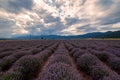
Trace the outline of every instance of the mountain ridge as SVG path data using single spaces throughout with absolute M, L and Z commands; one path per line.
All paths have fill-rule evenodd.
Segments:
M 102 32 L 97 32 L 89 33 L 81 35 L 73 35 L 67 36 L 53 35 L 26 35 L 13 37 L 13 39 L 72 39 L 77 38 L 75 39 L 80 38 L 80 39 L 89 38 L 120 38 L 120 30 L 116 31 L 112 31 Z
M 117 31 L 113 31 L 101 32 L 94 32 L 81 35 L 73 35 L 67 36 L 53 35 L 27 35 L 17 36 L 10 38 L 7 39 L 80 39 L 93 38 L 120 38 L 120 30 Z M 4 39 L 6 39 L 5 37 Z M 1 40 L 2 40 L 2 39 L 1 38 Z

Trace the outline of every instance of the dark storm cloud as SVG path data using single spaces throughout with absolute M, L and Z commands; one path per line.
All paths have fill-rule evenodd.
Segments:
M 27 27 L 26 30 L 30 32 L 28 33 L 34 34 L 45 35 L 58 34 L 65 28 L 65 25 L 61 22 L 56 22 L 55 24 L 51 25 L 46 28 L 44 24 L 37 23 L 32 26 Z M 40 31 L 36 30 L 39 28 L 40 28 Z
M 26 27 L 25 29 L 30 33 L 32 34 L 33 33 L 38 33 L 37 28 L 41 28 L 40 29 L 44 28 L 44 25 L 39 23 L 34 23 L 34 25 Z M 40 31 L 39 30 L 39 32 L 40 32 Z
M 61 18 L 57 17 L 56 18 L 51 15 L 48 14 L 44 19 L 45 23 L 49 23 L 56 22 L 60 22 L 60 19 Z
M 41 28 L 41 30 L 40 34 L 45 35 L 45 34 L 48 35 L 53 34 L 51 35 L 55 34 L 59 34 L 61 31 L 61 29 L 62 31 L 65 27 L 62 22 L 57 22 L 56 24 L 52 25 L 47 28 Z
M 103 9 L 105 10 L 110 8 L 112 5 L 113 4 L 114 4 L 113 0 L 97 0 L 96 5 L 98 5 Z
M 98 29 L 94 27 L 89 27 L 83 30 L 85 33 L 95 32 L 99 30 Z
M 67 25 L 72 25 L 81 21 L 82 20 L 80 20 L 77 18 L 66 18 Z
M 13 30 L 13 28 L 11 28 L 15 25 L 15 21 L 5 18 L 0 17 L 0 37 L 7 37 L 11 36 L 11 34 Z
M 10 27 L 16 23 L 12 20 L 8 20 L 10 19 L 0 17 L 0 29 L 6 29 Z
M 97 28 L 93 27 L 89 24 L 83 26 L 81 26 L 77 28 L 78 33 L 79 31 L 83 31 L 87 33 L 90 32 L 98 31 L 97 30 Z
M 1 9 L 2 8 L 7 11 L 13 13 L 17 13 L 21 12 L 22 9 L 31 10 L 33 6 L 33 0 L 5 0 L 7 1 L 2 0 L 1 2 L 0 0 L 1 4 L 0 2 Z M 4 4 L 3 5 L 3 3 L 4 3 Z
M 114 10 L 113 9 L 111 13 L 104 17 L 99 19 L 101 21 L 101 25 L 106 25 L 115 24 L 120 22 L 120 8 L 119 10 L 120 5 L 117 5 L 115 9 Z
M 84 19 L 72 18 L 67 18 L 65 19 L 67 23 L 66 25 L 70 26 L 71 25 L 78 24 L 76 23 L 86 22 L 88 20 Z
M 90 26 L 88 23 L 87 25 L 81 26 L 76 29 L 78 30 L 82 30 L 88 28 L 88 26 Z
M 120 17 L 118 17 L 114 15 L 116 17 L 112 17 L 102 18 L 101 21 L 101 25 L 107 25 L 112 24 L 110 25 L 115 24 L 120 22 Z M 119 14 L 120 14 L 120 13 L 119 12 Z
M 82 5 L 84 5 L 85 4 L 87 0 L 82 0 Z
M 56 24 L 51 26 L 51 28 L 44 28 L 41 33 L 42 34 L 52 35 L 51 34 L 53 35 L 54 33 L 56 35 L 60 33 L 61 31 L 62 29 L 63 31 L 63 24 L 62 23 L 58 23 Z
M 115 24 L 120 22 L 120 11 L 119 6 L 120 8 L 119 2 L 117 3 L 116 4 L 114 0 L 98 0 L 96 1 L 98 2 L 94 3 L 100 7 L 100 10 L 101 8 L 103 12 L 107 11 L 106 12 L 104 17 L 97 18 L 98 21 L 100 21 L 99 25 L 100 23 L 101 27 L 103 25 L 107 25 L 105 26 Z M 117 1 L 119 0 L 115 0 Z M 109 28 L 110 28 L 110 27 L 109 26 Z

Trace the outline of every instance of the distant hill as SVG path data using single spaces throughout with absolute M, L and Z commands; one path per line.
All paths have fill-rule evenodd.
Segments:
M 67 36 L 51 35 L 26 35 L 14 37 L 14 39 L 71 39 L 82 38 L 80 39 L 87 38 L 120 38 L 120 30 L 118 31 L 114 31 L 102 32 L 98 32 L 88 33 L 83 35 L 79 35 Z
M 120 38 L 120 31 L 109 31 L 107 32 L 103 32 L 105 33 L 99 32 L 90 33 L 83 35 L 79 35 L 76 37 L 83 38 Z

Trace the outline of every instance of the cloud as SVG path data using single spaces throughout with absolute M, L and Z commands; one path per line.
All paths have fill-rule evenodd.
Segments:
M 76 18 L 66 18 L 66 21 L 67 25 L 72 25 L 76 23 L 80 22 L 80 19 Z
M 115 30 L 119 30 L 120 28 L 120 8 L 119 10 L 120 4 L 120 0 L 0 0 L 0 37 L 9 37 L 14 35 L 25 34 L 44 35 L 68 35 L 76 35 L 83 34 L 91 32 L 104 31 Z
M 60 20 L 60 18 L 58 17 L 54 17 L 50 15 L 47 15 L 44 19 L 45 23 L 46 23 L 59 22 Z
M 57 22 L 53 24 L 51 22 L 49 25 L 41 24 L 39 23 L 25 29 L 28 31 L 30 32 L 28 33 L 31 33 L 35 35 L 53 35 L 57 34 L 55 35 L 59 34 L 60 35 L 61 30 L 63 30 L 65 28 L 63 23 L 61 22 Z
M 7 28 L 15 24 L 13 20 L 8 19 L 4 18 L 0 18 L 0 28 L 6 29 Z
M 101 9 L 106 10 L 110 8 L 114 3 L 114 1 L 112 0 L 96 0 L 96 4 L 95 2 L 96 5 L 101 7 Z
M 11 34 L 13 30 L 13 26 L 15 25 L 15 21 L 13 20 L 1 17 L 0 18 L 0 37 L 7 37 L 11 36 Z
M 101 22 L 102 25 L 106 25 L 119 23 L 120 22 L 120 18 L 119 13 L 120 15 L 120 8 L 119 10 L 120 5 L 114 5 L 113 8 L 108 15 L 102 18 L 100 18 Z M 116 4 L 118 4 L 117 2 Z
M 14 13 L 18 13 L 22 11 L 24 9 L 28 10 L 32 10 L 33 4 L 33 0 L 1 0 L 0 3 L 1 8 L 2 8 L 8 12 Z
M 65 19 L 66 21 L 66 25 L 70 26 L 75 24 L 87 22 L 87 20 L 85 19 L 73 18 L 67 18 Z

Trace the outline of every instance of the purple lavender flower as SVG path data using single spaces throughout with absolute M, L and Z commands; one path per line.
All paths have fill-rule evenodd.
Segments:
M 81 80 L 81 78 L 78 74 L 78 73 L 74 71 L 74 68 L 73 68 L 68 65 L 64 63 L 57 63 L 53 64 L 50 66 L 43 72 L 42 72 L 41 76 L 36 80 Z

